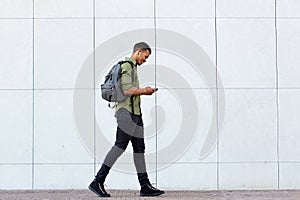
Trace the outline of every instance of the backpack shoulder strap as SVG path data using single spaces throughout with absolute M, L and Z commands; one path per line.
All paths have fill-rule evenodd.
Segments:
M 133 85 L 134 79 L 134 64 L 130 61 L 128 61 L 130 64 L 132 68 L 132 73 L 131 77 L 132 83 Z M 132 114 L 134 114 L 134 107 L 133 96 L 130 97 L 131 103 Z

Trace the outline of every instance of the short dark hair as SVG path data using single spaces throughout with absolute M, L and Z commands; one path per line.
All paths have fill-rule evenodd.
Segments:
M 136 52 L 138 50 L 144 50 L 142 51 L 147 50 L 148 50 L 151 55 L 151 49 L 149 45 L 147 43 L 143 42 L 138 42 L 140 43 L 137 43 L 134 45 L 133 52 Z

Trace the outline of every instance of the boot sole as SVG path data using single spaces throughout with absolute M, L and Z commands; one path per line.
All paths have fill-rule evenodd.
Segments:
M 156 192 L 158 193 L 148 194 L 140 193 L 140 196 L 158 196 L 163 194 L 166 192 Z
M 90 186 L 89 185 L 88 189 L 95 193 L 97 196 L 102 197 L 111 197 L 111 195 L 110 194 L 106 195 L 103 195 L 99 193 Z

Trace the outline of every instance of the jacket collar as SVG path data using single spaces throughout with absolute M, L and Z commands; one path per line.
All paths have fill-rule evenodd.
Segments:
M 136 67 L 136 61 L 134 60 L 130 57 L 125 57 L 125 61 L 131 61 Z

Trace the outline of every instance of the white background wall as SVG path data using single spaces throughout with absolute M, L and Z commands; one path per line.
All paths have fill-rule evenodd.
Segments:
M 223 83 L 223 88 L 214 88 L 215 92 L 224 89 L 226 97 L 226 114 L 224 126 L 220 132 L 222 136 L 215 149 L 204 159 L 199 158 L 202 133 L 208 121 L 210 108 L 218 105 L 218 101 L 212 103 L 206 96 L 209 89 L 196 87 L 185 88 L 186 92 L 192 91 L 197 97 L 198 104 L 203 108 L 200 118 L 200 127 L 191 146 L 182 157 L 167 167 L 150 173 L 151 180 L 161 189 L 300 189 L 300 151 L 298 147 L 300 127 L 298 121 L 300 114 L 299 104 L 300 98 L 299 64 L 300 36 L 300 2 L 296 0 L 192 0 L 180 1 L 130 0 L 126 1 L 118 0 L 106 1 L 98 0 L 2 0 L 0 8 L 0 119 L 0 189 L 49 189 L 86 188 L 101 163 L 93 152 L 86 150 L 79 137 L 73 120 L 73 93 L 75 89 L 94 97 L 99 108 L 94 111 L 96 117 L 99 113 L 106 113 L 105 117 L 96 119 L 105 123 L 108 137 L 114 135 L 113 113 L 104 106 L 105 102 L 100 100 L 93 83 L 94 69 L 90 69 L 90 76 L 84 88 L 74 88 L 76 79 L 83 62 L 96 47 L 113 36 L 131 30 L 143 28 L 162 28 L 178 32 L 188 37 L 201 46 L 216 65 Z M 138 183 L 135 175 L 113 170 L 107 180 L 108 188 L 137 189 Z M 166 127 L 154 142 L 146 143 L 148 152 L 169 143 L 169 138 L 162 135 L 173 137 L 172 123 L 176 125 L 172 116 L 167 115 Z M 160 90 L 155 97 L 145 99 L 144 109 L 156 105 L 161 106 L 169 114 L 176 105 L 171 103 L 169 107 L 163 103 L 169 98 L 163 95 L 168 90 Z M 169 66 L 175 66 L 179 64 L 158 52 L 150 57 L 150 64 L 167 58 Z M 160 115 L 154 120 L 145 112 L 145 124 L 159 120 Z M 166 163 L 158 157 L 157 161 L 148 164 L 160 166 Z M 97 139 L 96 131 L 87 132 Z M 93 130 L 94 122 L 89 125 Z M 168 88 L 174 91 L 180 88 Z

